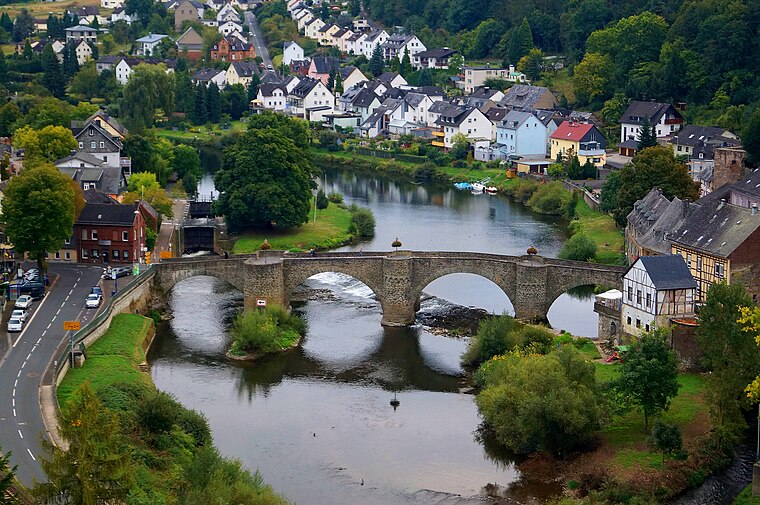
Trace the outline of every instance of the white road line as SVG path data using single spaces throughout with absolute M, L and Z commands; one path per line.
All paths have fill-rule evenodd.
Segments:
M 42 338 L 41 336 L 40 339 L 39 337 L 36 343 L 39 344 L 41 342 Z M 44 333 L 43 334 L 44 336 Z
M 68 294 L 71 295 L 73 292 L 73 287 L 69 292 Z
M 15 407 L 15 394 L 14 397 L 12 400 L 12 406 Z
M 16 409 L 14 407 L 13 412 L 13 416 L 16 417 L 17 417 L 16 413 Z
M 14 388 L 17 387 L 18 381 L 18 379 L 16 379 L 14 383 Z
M 61 308 L 59 308 L 56 313 L 56 316 L 58 316 L 61 310 Z
M 17 429 L 19 436 L 19 437 L 23 439 L 24 438 L 20 429 L 18 431 Z
M 31 355 L 31 351 L 30 353 L 28 353 L 26 360 L 30 359 Z
M 20 377 L 21 373 L 20 369 L 17 375 L 17 377 Z
M 21 368 L 22 370 L 25 366 L 27 362 L 28 361 L 24 361 L 22 364 Z
M 35 461 L 36 461 L 36 459 L 29 448 L 27 448 L 27 451 L 31 458 Z
M 49 329 L 51 327 L 52 323 L 52 322 L 48 324 L 46 329 Z

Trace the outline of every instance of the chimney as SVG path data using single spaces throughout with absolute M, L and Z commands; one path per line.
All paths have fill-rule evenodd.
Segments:
M 756 215 L 758 212 L 758 207 L 757 203 L 753 203 L 751 207 L 751 213 L 752 215 Z
M 718 211 L 724 208 L 726 204 L 726 199 L 724 198 L 722 198 L 720 203 L 716 210 L 718 210 Z

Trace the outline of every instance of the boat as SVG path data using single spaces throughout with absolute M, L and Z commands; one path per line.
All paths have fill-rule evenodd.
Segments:
M 489 194 L 495 194 L 499 191 L 498 190 L 496 187 L 492 186 L 489 186 L 487 187 L 486 188 L 486 192 Z
M 472 190 L 472 186 L 470 183 L 466 182 L 459 182 L 454 184 L 456 189 L 461 190 Z
M 471 189 L 473 193 L 481 193 L 485 191 L 486 186 L 481 182 L 475 182 L 471 184 Z

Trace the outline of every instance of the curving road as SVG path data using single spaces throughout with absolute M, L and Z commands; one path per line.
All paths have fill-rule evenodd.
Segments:
M 18 465 L 17 478 L 24 486 L 31 487 L 35 481 L 45 481 L 46 477 L 39 464 L 41 448 L 40 436 L 49 439 L 42 417 L 40 399 L 40 387 L 44 370 L 61 342 L 68 339 L 68 333 L 63 331 L 63 321 L 78 320 L 84 323 L 92 319 L 97 311 L 93 309 L 85 309 L 85 299 L 91 287 L 98 284 L 103 267 L 69 264 L 51 264 L 50 272 L 59 276 L 45 297 L 34 304 L 28 320 L 20 334 L 10 334 L 12 345 L 0 362 L 0 448 L 4 453 L 12 452 L 11 465 Z M 5 334 L 5 328 L 1 328 L 0 335 Z
M 249 26 L 250 39 L 254 46 L 256 55 L 261 57 L 266 68 L 273 64 L 269 54 L 264 37 L 254 14 L 249 11 L 244 12 L 245 24 Z

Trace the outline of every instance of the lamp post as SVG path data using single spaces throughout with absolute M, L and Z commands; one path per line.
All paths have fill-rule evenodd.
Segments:
M 317 212 L 317 201 L 318 189 L 313 189 L 312 191 L 314 199 L 314 217 L 313 221 L 315 225 L 316 224 Z

